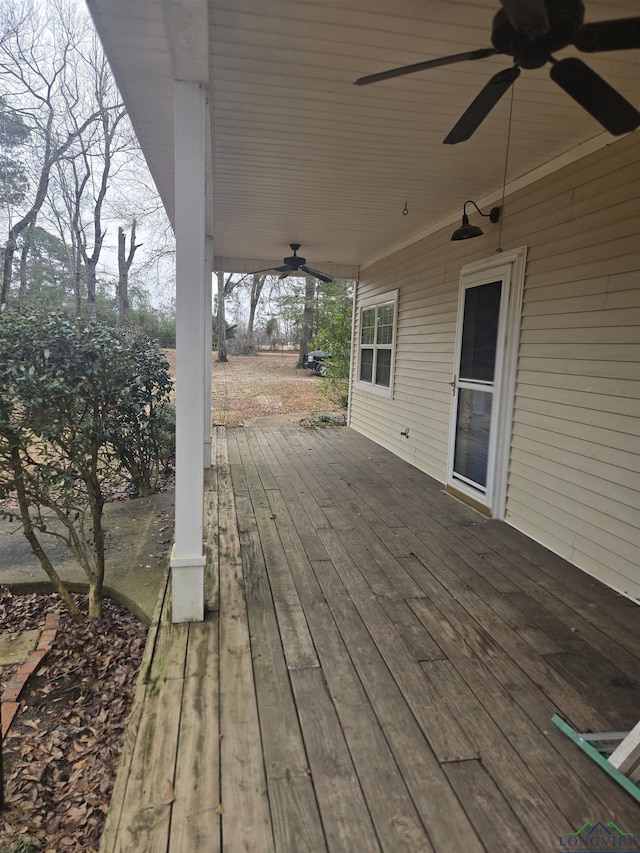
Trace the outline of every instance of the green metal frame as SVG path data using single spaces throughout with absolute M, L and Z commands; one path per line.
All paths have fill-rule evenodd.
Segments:
M 577 732 L 560 717 L 555 713 L 552 718 L 552 722 L 591 758 L 607 773 L 631 795 L 640 804 L 640 788 L 610 763 L 605 757 Z

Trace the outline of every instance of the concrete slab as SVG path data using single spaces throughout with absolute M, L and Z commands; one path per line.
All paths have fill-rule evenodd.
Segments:
M 244 426 L 263 426 L 298 425 L 301 419 L 309 416 L 310 412 L 297 412 L 293 413 L 284 413 L 258 416 L 254 418 L 248 419 L 244 422 Z
M 164 575 L 168 567 L 170 544 L 173 539 L 173 492 L 164 492 L 148 497 L 110 503 L 105 506 L 104 521 L 108 545 L 105 579 L 105 594 L 121 602 L 149 624 Z M 19 522 L 0 520 L 0 583 L 17 593 L 51 591 L 52 587 L 23 534 Z M 87 580 L 82 568 L 72 558 L 64 543 L 54 537 L 44 536 L 43 541 L 58 573 L 73 591 L 86 592 Z
M 0 666 L 18 664 L 26 660 L 31 652 L 36 648 L 41 632 L 40 628 L 21 632 L 0 634 Z

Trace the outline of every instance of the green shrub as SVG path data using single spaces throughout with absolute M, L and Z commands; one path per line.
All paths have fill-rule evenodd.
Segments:
M 159 347 L 143 335 L 95 322 L 80 321 L 58 314 L 0 311 L 0 364 L 4 370 L 0 388 L 0 490 L 16 494 L 23 529 L 37 557 L 72 613 L 80 615 L 46 554 L 37 533 L 49 533 L 63 538 L 89 579 L 89 615 L 100 617 L 106 541 L 101 521 L 105 501 L 124 469 L 128 472 L 137 491 L 148 492 L 154 488 L 161 459 L 161 438 L 166 449 L 170 420 L 162 407 L 167 404 L 172 386 L 167 363 Z M 53 530 L 43 511 L 56 515 L 57 527 Z

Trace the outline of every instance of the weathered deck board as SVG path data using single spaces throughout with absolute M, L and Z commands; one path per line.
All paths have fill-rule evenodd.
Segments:
M 295 670 L 290 673 L 306 746 L 315 789 L 329 849 L 346 851 L 352 848 L 356 839 L 360 849 L 373 852 L 379 849 L 375 831 L 345 739 L 333 704 L 320 670 L 316 669 Z
M 419 850 L 427 852 L 432 848 L 393 755 L 392 748 L 386 741 L 385 732 L 370 702 L 356 669 L 328 607 L 326 603 L 315 605 L 310 615 L 310 622 L 321 660 L 331 663 L 323 670 L 329 691 L 334 701 L 351 755 L 383 849 L 409 853 Z
M 216 430 L 215 469 L 207 473 L 206 524 L 210 555 L 207 621 L 197 626 L 170 626 L 166 604 L 150 640 L 101 853 L 191 853 L 368 851 L 438 853 L 554 849 L 559 835 L 575 831 L 587 820 L 614 819 L 625 831 L 637 830 L 637 804 L 549 722 L 557 711 L 579 730 L 629 729 L 637 722 L 640 631 L 637 608 L 506 526 L 484 518 L 444 493 L 442 486 L 349 429 L 307 430 L 291 427 Z
M 182 704 L 184 681 L 176 678 L 165 682 L 157 691 L 150 689 L 145 698 L 145 708 L 141 720 L 122 812 L 120 818 L 120 841 L 126 849 L 133 849 L 148 853 L 166 848 L 169 834 L 179 725 Z M 174 720 L 173 727 L 166 724 L 167 720 Z
M 420 666 L 413 658 L 409 650 L 378 601 L 371 596 L 361 575 L 345 549 L 327 532 L 324 540 L 330 552 L 334 566 L 352 601 L 356 602 L 356 608 L 367 627 L 372 640 L 394 676 L 407 702 L 440 762 L 477 758 L 477 751 L 453 717 L 436 702 L 428 689 Z
M 232 533 L 236 528 L 234 499 L 228 474 L 229 468 L 224 441 L 218 443 L 219 484 L 224 484 L 225 528 L 225 540 L 228 544 L 220 560 L 220 670 L 220 762 L 222 825 L 222 843 L 224 851 L 270 851 L 274 849 L 263 759 L 263 752 L 252 663 L 242 561 L 238 537 Z M 222 510 L 223 500 L 221 495 L 220 505 Z
M 432 661 L 423 663 L 431 684 L 452 713 L 459 714 L 466 721 L 470 734 L 477 742 L 481 753 L 483 765 L 499 787 L 518 819 L 525 827 L 536 849 L 547 852 L 556 840 L 552 827 L 563 824 L 563 814 L 551 797 L 536 780 L 525 762 L 502 734 L 500 728 L 459 675 L 450 661 Z
M 499 655 L 496 659 L 485 650 L 474 651 L 472 645 L 460 641 L 460 623 L 456 623 L 457 612 L 451 608 L 448 619 L 432 601 L 422 599 L 412 602 L 413 607 L 423 620 L 428 622 L 437 640 L 464 679 L 479 696 L 485 696 L 485 707 L 489 714 L 502 719 L 504 731 L 513 733 L 514 747 L 529 766 L 539 768 L 543 785 L 558 789 L 552 779 L 559 777 L 571 796 L 574 788 L 583 802 L 590 800 L 581 782 L 588 760 L 584 755 L 549 725 L 549 720 L 557 708 L 546 694 L 520 673 L 507 656 Z M 529 729 L 521 740 L 517 737 L 518 719 L 520 728 L 526 727 L 519 710 L 529 717 L 530 721 L 563 758 L 560 764 L 547 754 L 546 748 L 535 747 L 539 751 L 534 755 L 529 752 L 528 743 L 533 735 Z M 617 808 L 623 810 L 629 806 L 628 797 L 617 787 L 610 787 L 605 797 L 600 797 L 601 788 L 597 787 L 591 796 L 599 808 Z M 539 757 L 550 763 L 540 765 Z M 503 713 L 501 706 L 507 705 Z M 564 792 L 559 801 L 565 799 Z M 488 689 L 491 684 L 495 690 Z
M 132 768 L 132 762 L 141 721 L 145 706 L 145 700 L 147 692 L 148 674 L 153 662 L 161 619 L 161 615 L 169 595 L 168 574 L 164 579 L 149 630 L 142 663 L 140 669 L 130 717 L 128 723 L 121 759 L 101 840 L 100 853 L 119 853 L 117 847 L 121 816 L 126 796 L 127 787 Z
M 487 851 L 521 851 L 533 848 L 533 842 L 515 815 L 510 805 L 480 761 L 465 761 L 446 764 L 444 769 L 450 783 L 465 806 L 476 829 Z
M 218 738 L 210 736 L 218 730 L 219 685 L 218 678 L 219 655 L 218 650 L 218 617 L 216 612 L 208 614 L 205 623 L 190 625 L 185 669 L 184 688 L 173 792 L 175 799 L 172 805 L 169 850 L 206 850 L 210 853 L 220 853 L 220 815 L 216 812 L 220 804 L 219 753 Z
M 251 458 L 245 456 L 243 469 L 247 490 L 251 497 L 254 517 L 268 570 L 269 581 L 272 591 L 274 604 L 278 617 L 280 632 L 288 667 L 292 669 L 319 666 L 312 640 L 309 632 L 303 607 L 299 599 L 283 547 L 274 522 L 277 520 L 270 507 L 260 478 Z M 248 448 L 242 434 L 235 436 L 239 450 Z
M 218 581 L 220 565 L 219 556 L 220 551 L 219 534 L 219 500 L 220 490 L 218 480 L 219 468 L 214 457 L 212 467 L 204 471 L 204 537 L 206 557 L 205 572 L 205 609 L 210 610 L 217 610 L 219 605 L 218 598 Z M 212 455 L 220 443 L 218 441 L 212 449 Z
M 453 849 L 480 850 L 480 845 L 460 803 L 447 783 L 443 771 L 394 678 L 393 670 L 388 668 L 332 564 L 326 562 L 314 564 L 330 608 L 357 672 L 425 827 L 436 848 L 446 849 L 450 843 Z M 440 818 L 444 813 L 449 816 L 447 822 L 442 822 Z
M 415 554 L 423 564 L 419 581 L 431 598 L 450 613 L 456 609 L 456 628 L 469 644 L 473 644 L 480 655 L 505 657 L 503 649 L 508 647 L 510 659 L 514 659 L 513 669 L 517 669 L 520 679 L 529 678 L 555 702 L 562 713 L 570 715 L 580 729 L 585 731 L 595 725 L 601 732 L 610 728 L 610 724 L 580 692 L 558 675 L 556 671 L 488 606 L 481 597 L 459 580 L 446 564 L 434 556 L 419 535 L 408 531 L 404 534 L 411 543 Z M 425 563 L 430 565 L 431 570 L 424 568 Z

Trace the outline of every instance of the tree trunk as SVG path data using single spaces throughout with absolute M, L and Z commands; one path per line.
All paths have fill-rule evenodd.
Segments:
M 87 309 L 89 320 L 96 320 L 97 316 L 96 299 L 96 263 L 93 258 L 87 257 L 85 260 L 86 265 L 87 287 Z
M 129 312 L 128 279 L 129 273 L 134 257 L 136 251 L 142 244 L 135 244 L 136 234 L 136 220 L 134 219 L 131 227 L 131 231 L 129 251 L 128 255 L 125 254 L 126 240 L 123 228 L 119 226 L 118 233 L 118 267 L 119 271 L 118 288 L 118 307 L 119 323 L 122 325 L 129 323 Z
M 217 339 L 218 343 L 217 350 L 217 361 L 223 363 L 228 362 L 226 340 L 226 325 L 225 302 L 225 293 L 224 272 L 217 272 Z
M 73 201 L 73 208 L 71 232 L 73 249 L 74 289 L 75 314 L 78 319 L 82 316 L 82 282 L 83 260 L 86 256 L 86 240 L 80 222 L 80 210 L 82 195 L 91 173 L 88 168 L 80 181 L 76 183 Z
M 14 229 L 11 229 L 4 251 L 3 266 L 3 272 L 2 285 L 0 295 L 0 305 L 4 305 L 8 304 L 10 287 L 12 278 L 13 256 L 17 246 L 17 238 Z
M 93 551 L 95 559 L 93 572 L 88 573 L 90 579 L 89 596 L 89 618 L 102 619 L 102 601 L 105 570 L 105 537 L 102 518 L 105 501 L 101 489 L 97 474 L 98 464 L 99 445 L 97 439 L 93 441 L 91 469 L 83 477 L 86 487 L 92 522 L 93 546 Z M 97 411 L 93 413 L 96 419 L 100 416 Z
M 43 549 L 34 531 L 29 512 L 29 503 L 24 485 L 23 471 L 18 444 L 15 440 L 10 442 L 10 457 L 24 534 L 31 546 L 33 553 L 39 559 L 40 564 L 52 583 L 55 590 L 69 611 L 73 619 L 79 622 L 82 618 L 82 613 L 56 571 Z
M 31 247 L 35 224 L 35 217 L 26 229 L 20 257 L 20 280 L 18 298 L 18 305 L 23 308 L 27 289 L 27 265 L 29 252 Z
M 315 292 L 316 286 L 315 279 L 309 277 L 305 279 L 305 297 L 303 314 L 302 331 L 300 345 L 300 351 L 298 363 L 298 367 L 302 367 L 304 362 L 305 355 L 309 349 L 310 343 L 313 336 L 313 323 Z
M 81 273 L 81 253 L 77 249 L 74 253 L 74 292 L 75 314 L 76 318 L 80 318 L 82 314 L 82 305 L 81 282 L 82 278 Z
M 247 348 L 250 353 L 253 349 L 253 330 L 255 319 L 256 310 L 262 287 L 261 276 L 253 274 L 250 289 L 250 303 L 248 320 L 247 325 Z
M 98 620 L 102 618 L 103 612 L 103 584 L 102 579 L 90 583 L 89 587 L 88 604 L 88 609 L 89 617 Z
M 118 231 L 118 263 L 119 275 L 117 288 L 118 306 L 118 323 L 123 325 L 129 322 L 128 278 L 128 270 L 126 265 L 125 244 L 126 240 L 123 228 L 119 226 Z
M 263 275 L 253 274 L 250 290 L 250 305 L 249 316 L 247 326 L 247 348 L 249 352 L 253 351 L 253 333 L 256 311 L 267 276 Z

